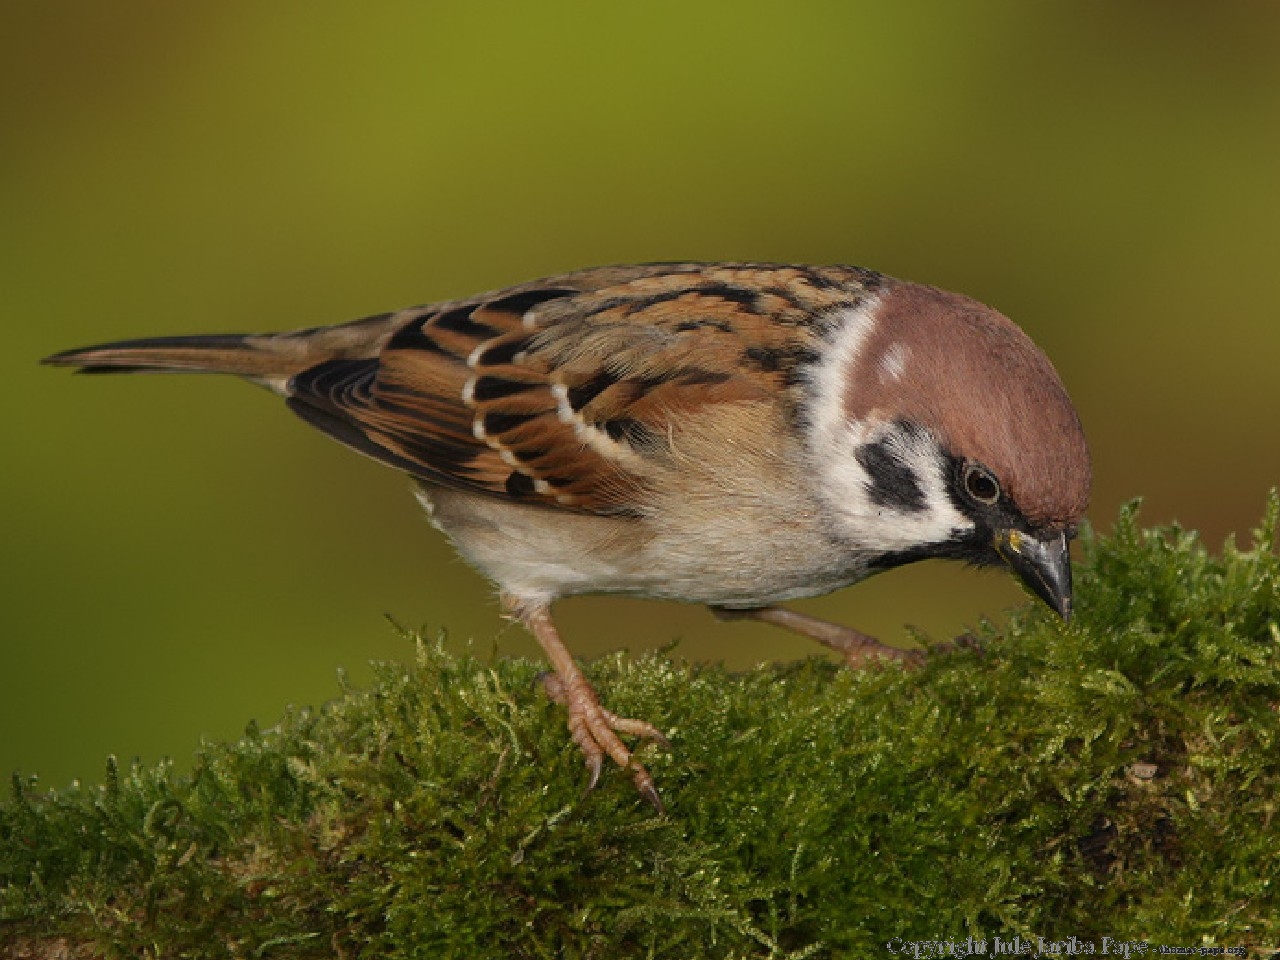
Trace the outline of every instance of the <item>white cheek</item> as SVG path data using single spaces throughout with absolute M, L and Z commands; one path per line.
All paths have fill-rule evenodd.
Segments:
M 873 478 L 857 459 L 856 452 L 863 444 L 883 439 L 887 425 L 879 423 L 845 423 L 841 450 L 831 450 L 825 473 L 824 489 L 830 493 L 827 500 L 841 537 L 859 546 L 876 551 L 900 551 L 946 541 L 973 528 L 972 522 L 956 509 L 948 493 L 941 460 L 931 439 L 924 436 L 905 441 L 897 450 L 899 462 L 912 472 L 921 491 L 924 505 L 920 510 L 909 510 L 890 504 L 877 503 L 872 497 Z

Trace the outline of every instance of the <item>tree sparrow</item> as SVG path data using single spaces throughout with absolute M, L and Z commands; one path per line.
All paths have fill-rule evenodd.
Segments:
M 853 630 L 775 606 L 781 601 L 826 593 L 899 565 L 933 556 L 1007 565 L 1063 618 L 1071 610 L 1070 540 L 1089 500 L 1090 459 L 1077 415 L 1050 361 L 1016 325 L 994 310 L 967 297 L 848 266 L 674 263 L 589 269 L 465 299 L 401 310 L 334 326 L 270 335 L 206 335 L 124 341 L 57 354 L 45 362 L 90 371 L 231 372 L 273 390 L 300 417 L 349 447 L 413 476 L 418 498 L 461 555 L 498 585 L 503 607 L 531 630 L 555 668 L 547 690 L 567 707 L 569 729 L 597 782 L 605 753 L 632 774 L 639 792 L 661 810 L 652 778 L 618 737 L 619 732 L 664 742 L 654 726 L 606 710 L 555 630 L 549 607 L 556 598 L 583 593 L 622 593 L 708 604 L 723 615 L 763 620 L 806 634 L 842 652 L 851 663 L 906 654 Z

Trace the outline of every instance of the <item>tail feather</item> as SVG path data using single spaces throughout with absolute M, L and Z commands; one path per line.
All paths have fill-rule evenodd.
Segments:
M 60 352 L 42 360 L 47 365 L 73 367 L 83 373 L 139 372 L 212 372 L 256 376 L 280 374 L 280 359 L 278 352 L 260 347 L 263 338 L 246 335 L 203 335 L 123 340 Z
M 280 390 L 291 376 L 325 360 L 375 356 L 392 332 L 400 315 L 383 314 L 343 324 L 279 334 L 221 334 L 159 337 L 116 341 L 62 352 L 44 358 L 44 364 L 76 368 L 81 373 L 150 372 L 193 372 L 234 374 Z

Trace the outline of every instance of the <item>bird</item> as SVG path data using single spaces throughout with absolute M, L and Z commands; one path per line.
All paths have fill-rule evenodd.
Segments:
M 786 601 L 824 594 L 904 564 L 935 557 L 1006 567 L 1064 620 L 1072 611 L 1070 543 L 1088 506 L 1092 465 L 1081 422 L 1055 367 L 1024 331 L 997 310 L 969 297 L 855 266 L 717 262 L 671 262 L 589 268 L 460 299 L 284 333 L 192 335 L 125 340 L 58 353 L 43 362 L 87 372 L 227 372 L 272 390 L 298 417 L 350 448 L 407 474 L 426 513 L 462 557 L 494 583 L 503 612 L 529 629 L 551 663 L 545 691 L 567 711 L 567 726 L 596 786 L 606 757 L 630 774 L 641 797 L 663 812 L 654 779 L 621 737 L 668 743 L 648 721 L 618 716 L 606 707 L 561 638 L 550 609 L 558 598 L 596 592 L 706 604 L 721 617 L 760 620 L 806 635 L 838 651 L 852 667 L 914 656 L 853 629 L 780 606 Z

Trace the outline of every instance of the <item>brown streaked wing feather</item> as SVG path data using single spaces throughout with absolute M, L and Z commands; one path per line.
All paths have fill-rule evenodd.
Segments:
M 671 264 L 584 271 L 429 308 L 411 317 L 386 341 L 376 359 L 331 361 L 297 374 L 290 385 L 290 405 L 304 417 L 354 448 L 430 481 L 527 502 L 592 513 L 630 513 L 641 507 L 645 482 L 669 455 L 672 432 L 706 405 L 787 399 L 799 363 L 815 349 L 824 313 L 857 299 L 876 276 L 843 268 Z

